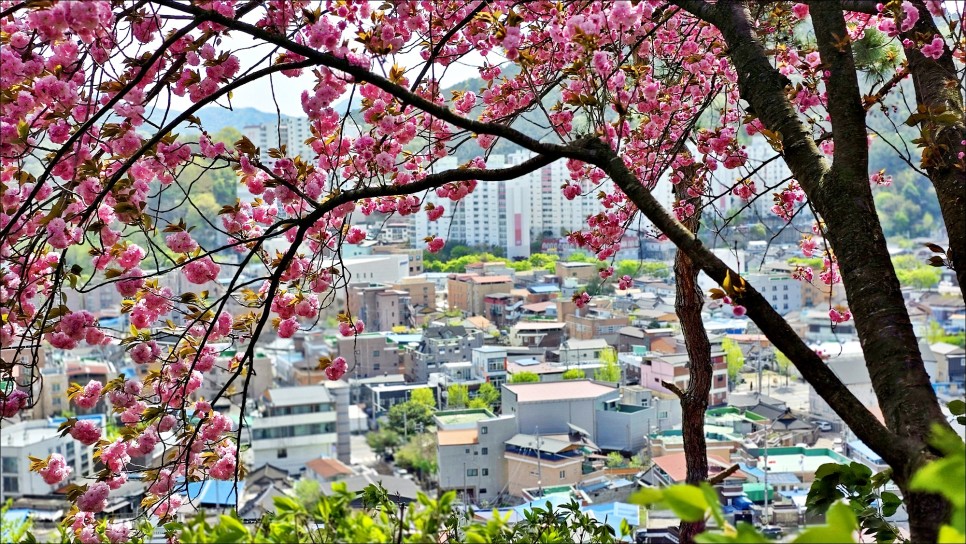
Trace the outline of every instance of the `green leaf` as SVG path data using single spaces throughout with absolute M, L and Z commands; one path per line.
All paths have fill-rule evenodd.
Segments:
M 948 525 L 945 525 L 940 528 L 938 539 L 939 544 L 960 544 L 966 541 L 966 534 L 959 531 Z
M 663 493 L 660 489 L 648 487 L 644 487 L 630 496 L 628 502 L 635 504 L 647 506 L 661 502 L 663 499 Z
M 881 493 L 882 511 L 883 516 L 890 517 L 895 514 L 898 508 L 902 503 L 902 500 L 894 493 L 886 491 Z
M 704 519 L 709 508 L 708 503 L 702 490 L 698 487 L 687 485 L 678 485 L 669 487 L 664 490 L 664 503 L 677 515 L 684 521 L 698 521 Z
M 750 524 L 742 522 L 737 524 L 737 530 L 735 534 L 726 534 L 708 531 L 695 537 L 694 541 L 702 544 L 729 543 L 739 543 L 762 544 L 772 542 Z
M 966 414 L 966 403 L 962 400 L 957 399 L 952 401 L 947 405 L 952 415 L 961 415 Z
M 797 543 L 804 543 L 825 544 L 845 542 L 854 542 L 853 535 L 858 526 L 855 514 L 849 506 L 842 502 L 837 502 L 829 508 L 826 517 L 827 525 L 808 529 L 795 538 L 792 542 Z
M 298 510 L 299 506 L 295 500 L 289 497 L 283 496 L 277 496 L 272 499 L 276 509 L 279 513 L 286 512 L 293 512 Z

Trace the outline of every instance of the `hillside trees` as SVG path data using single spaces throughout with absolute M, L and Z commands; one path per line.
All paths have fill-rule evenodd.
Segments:
M 123 379 L 71 389 L 71 402 L 83 408 L 106 394 L 129 431 L 113 442 L 97 442 L 96 431 L 70 422 L 66 431 L 95 447 L 109 469 L 71 495 L 81 512 L 67 521 L 75 535 L 85 534 L 108 493 L 132 471 L 127 454 L 153 450 L 171 430 L 165 466 L 146 471 L 149 513 L 166 520 L 184 501 L 183 477 L 236 479 L 241 429 L 194 394 L 216 363 L 225 366 L 232 389 L 246 392 L 257 338 L 269 331 L 286 338 L 309 326 L 351 280 L 340 265 L 338 248 L 365 240 L 359 215 L 424 213 L 437 220 L 484 182 L 515 179 L 564 160 L 571 179 L 560 180 L 566 198 L 599 198 L 601 209 L 569 241 L 608 263 L 626 232 L 643 217 L 717 284 L 736 312 L 750 318 L 862 440 L 888 463 L 908 503 L 913 540 L 932 541 L 948 509 L 941 497 L 910 488 L 912 472 L 940 453 L 926 442 L 931 425 L 946 425 L 922 363 L 876 211 L 872 185 L 884 182 L 868 159 L 867 111 L 885 107 L 895 115 L 907 104 L 893 93 L 904 77 L 912 77 L 916 103 L 901 115 L 920 131 L 918 159 L 936 194 L 950 243 L 935 254 L 966 286 L 966 189 L 963 173 L 963 28 L 939 2 L 831 0 L 802 3 L 686 0 L 626 2 L 289 3 L 153 0 L 134 3 L 1 3 L 0 232 L 0 345 L 12 351 L 0 373 L 21 386 L 1 393 L 0 416 L 12 417 L 35 402 L 40 379 L 35 354 L 46 344 L 62 349 L 120 341 L 135 362 L 155 369 L 144 382 Z M 702 212 L 688 200 L 663 208 L 650 190 L 687 179 L 708 207 L 732 195 L 744 204 L 773 198 L 773 212 L 785 222 L 807 209 L 820 220 L 801 238 L 804 255 L 823 257 L 822 270 L 798 269 L 802 281 L 843 283 L 850 308 L 828 308 L 831 322 L 853 319 L 886 424 L 879 422 L 739 273 L 729 268 L 680 222 Z M 286 81 L 310 81 L 300 103 L 312 126 L 312 157 L 272 148 L 268 162 L 246 137 L 226 146 L 205 135 L 196 114 L 204 106 L 229 107 L 234 96 L 259 80 Z M 218 241 L 198 240 L 160 202 L 159 193 L 174 198 L 185 217 L 195 196 L 183 170 L 214 160 L 226 162 L 246 191 L 243 200 L 218 201 Z M 903 50 L 880 83 L 863 89 L 852 46 L 874 32 Z M 92 313 L 63 304 L 62 292 L 117 289 L 131 328 L 106 330 Z M 737 140 L 738 131 L 768 141 L 794 177 L 771 187 L 754 186 L 754 169 Z M 445 72 L 476 54 L 484 87 L 444 97 L 439 91 Z M 487 167 L 488 149 L 513 143 L 531 156 L 510 166 Z M 170 108 L 171 94 L 191 102 L 181 113 L 146 119 L 146 110 Z M 455 170 L 434 169 L 437 159 L 456 152 L 475 157 Z M 344 337 L 362 333 L 366 324 L 343 312 L 338 326 Z M 67 478 L 53 455 L 36 467 L 53 481 Z M 331 380 L 347 372 L 344 359 L 319 361 Z M 237 356 L 218 363 L 214 342 L 236 344 Z M 449 201 L 447 211 L 423 204 L 428 190 Z M 445 247 L 445 232 L 425 240 L 429 252 Z M 176 275 L 191 285 L 176 289 L 163 282 Z M 258 55 L 233 41 L 238 36 L 255 45 Z M 361 108 L 351 113 L 344 100 L 352 95 Z M 178 142 L 187 133 L 200 133 L 196 143 Z M 574 301 L 585 306 L 590 296 L 579 292 Z

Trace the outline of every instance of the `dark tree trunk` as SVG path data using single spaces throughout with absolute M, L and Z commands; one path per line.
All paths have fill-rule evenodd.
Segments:
M 696 485 L 707 480 L 709 471 L 706 440 L 704 430 L 704 418 L 708 407 L 713 375 L 710 343 L 701 316 L 704 296 L 697 282 L 699 270 L 685 252 L 678 250 L 675 257 L 674 267 L 676 283 L 675 310 L 680 322 L 689 361 L 689 383 L 685 391 L 677 391 L 682 407 L 682 434 L 686 465 L 686 483 Z M 696 211 L 693 217 L 685 219 L 684 226 L 696 235 L 700 227 L 701 199 L 688 197 L 686 191 L 688 186 L 700 182 L 691 177 L 675 186 L 675 197 L 693 204 Z M 697 535 L 705 531 L 705 521 L 681 522 L 679 538 L 682 543 L 691 543 Z
M 936 116 L 926 118 L 919 123 L 921 130 L 936 148 L 922 164 L 935 190 L 949 238 L 950 261 L 958 279 L 961 292 L 966 296 L 966 172 L 962 161 L 957 160 L 958 153 L 963 151 L 963 142 L 966 138 L 966 113 L 951 50 L 947 47 L 939 59 L 928 58 L 915 46 L 904 50 L 914 85 L 917 101 Z M 914 0 L 920 14 L 916 25 L 901 37 L 914 39 L 918 36 L 933 36 L 940 34 L 934 20 L 922 0 Z

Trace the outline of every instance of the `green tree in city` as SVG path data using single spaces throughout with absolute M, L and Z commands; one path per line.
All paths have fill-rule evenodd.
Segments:
M 396 464 L 415 473 L 421 479 L 425 479 L 437 472 L 436 433 L 419 433 L 411 437 L 407 443 L 401 446 L 394 456 Z
M 528 383 L 533 383 L 541 381 L 539 377 L 536 373 L 525 371 L 515 373 L 510 376 L 509 383 L 513 384 Z
M 617 383 L 621 381 L 621 370 L 618 362 L 617 353 L 614 348 L 608 348 L 602 351 L 600 359 L 603 365 L 595 370 L 594 375 L 595 380 L 604 382 Z
M 383 428 L 378 430 L 369 432 L 366 436 L 367 443 L 373 451 L 379 455 L 384 455 L 389 452 L 393 451 L 400 446 L 403 442 L 402 438 L 398 432 L 391 428 Z
M 453 384 L 447 388 L 447 409 L 460 409 L 468 407 L 470 401 L 468 388 L 466 385 L 458 384 Z
M 785 376 L 786 380 L 786 385 L 788 385 L 789 372 L 792 364 L 788 357 L 784 355 L 781 351 L 776 350 L 775 353 L 776 366 L 781 373 Z
M 584 370 L 575 368 L 573 369 L 569 369 L 562 374 L 562 380 L 581 380 L 586 378 L 586 374 Z
M 294 493 L 300 504 L 307 509 L 312 509 L 318 503 L 321 496 L 321 487 L 319 482 L 313 479 L 302 477 L 296 483 L 294 487 Z
M 722 348 L 725 353 L 729 383 L 736 384 L 741 370 L 744 365 L 744 355 L 739 345 L 733 340 L 725 337 L 722 341 Z

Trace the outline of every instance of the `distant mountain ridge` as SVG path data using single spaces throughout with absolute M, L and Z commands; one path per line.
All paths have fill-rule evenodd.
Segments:
M 209 133 L 213 134 L 226 127 L 232 127 L 241 131 L 245 126 L 276 123 L 280 116 L 274 112 L 265 112 L 251 107 L 237 108 L 230 110 L 216 106 L 209 106 L 198 111 L 196 115 L 201 121 L 202 125 Z M 165 115 L 163 111 L 158 111 L 149 118 L 158 124 L 164 119 Z M 166 116 L 169 122 L 182 113 L 171 109 Z M 281 119 L 288 119 L 292 117 L 281 113 Z

